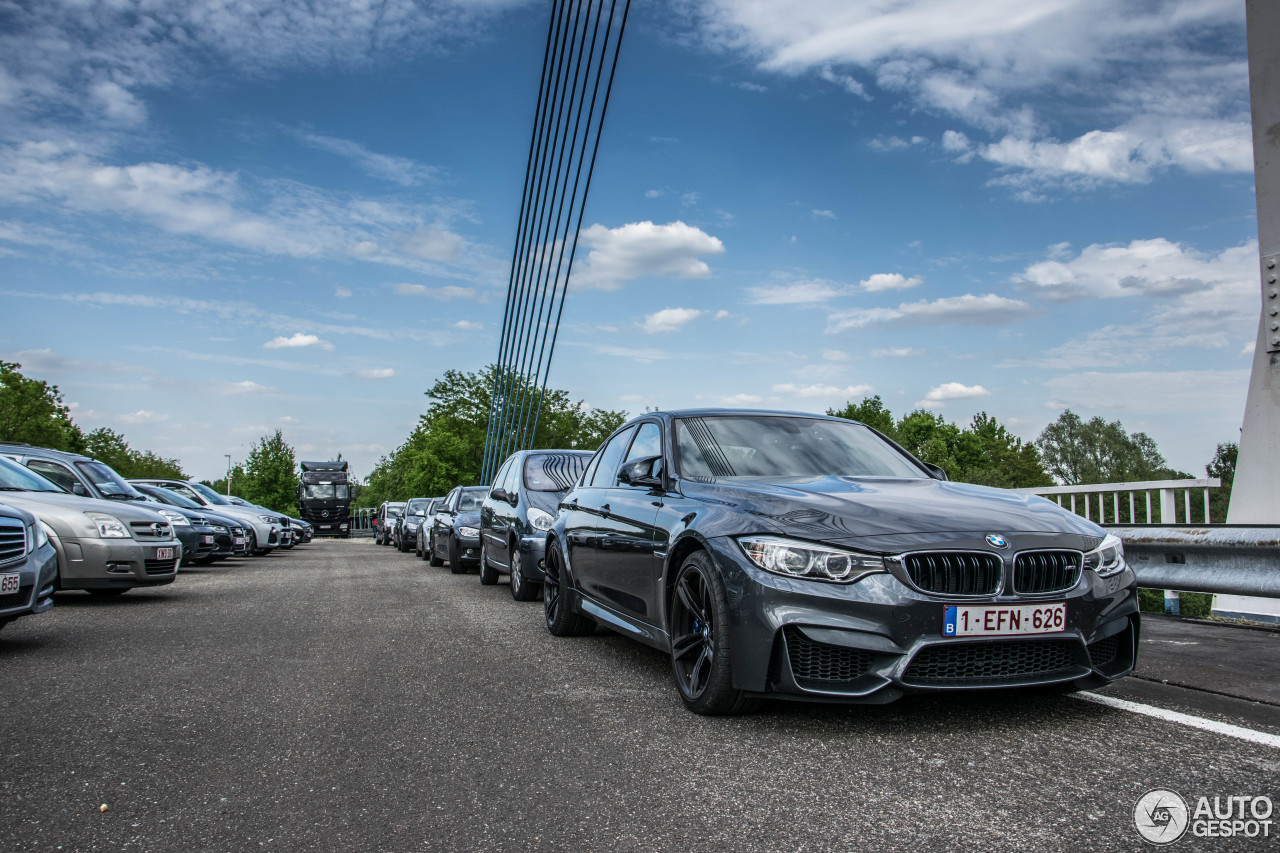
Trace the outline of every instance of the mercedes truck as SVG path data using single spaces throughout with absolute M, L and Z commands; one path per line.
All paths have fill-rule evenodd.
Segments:
M 312 462 L 300 461 L 300 482 L 298 486 L 299 516 L 314 527 L 316 536 L 348 538 L 350 534 L 350 508 L 351 492 L 348 477 L 348 463 L 341 459 L 334 461 Z

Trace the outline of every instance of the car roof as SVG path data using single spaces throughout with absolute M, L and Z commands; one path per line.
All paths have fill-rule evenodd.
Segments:
M 643 413 L 630 419 L 628 423 L 648 417 L 656 416 L 668 419 L 695 417 L 722 416 L 771 416 L 798 417 L 816 419 L 842 421 L 849 421 L 846 419 L 818 413 L 781 410 L 727 408 L 697 408 L 691 409 L 667 410 Z
M 0 442 L 0 452 L 6 451 L 26 456 L 51 459 L 59 461 L 74 462 L 95 461 L 93 457 L 78 453 L 41 447 L 18 442 Z

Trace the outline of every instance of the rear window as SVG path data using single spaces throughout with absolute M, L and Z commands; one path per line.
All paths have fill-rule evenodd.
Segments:
M 532 491 L 549 492 L 566 492 L 571 489 L 582 473 L 591 458 L 589 454 L 538 454 L 527 457 L 524 467 L 524 479 L 526 488 Z

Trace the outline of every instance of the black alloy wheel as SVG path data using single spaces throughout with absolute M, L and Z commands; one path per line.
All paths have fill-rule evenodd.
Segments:
M 445 565 L 438 555 L 436 537 L 433 530 L 428 541 L 429 565 L 435 567 L 439 567 Z
M 676 578 L 670 611 L 671 658 L 674 677 L 683 702 L 693 712 L 705 715 L 738 714 L 754 704 L 732 685 L 730 618 L 723 583 L 718 572 L 704 551 L 695 551 L 686 558 Z
M 544 621 L 549 632 L 555 636 L 566 637 L 589 635 L 594 629 L 594 622 L 583 616 L 573 612 L 571 607 L 566 573 L 562 569 L 562 558 L 555 543 L 548 540 L 545 561 L 545 577 L 542 586 L 544 610 Z
M 466 572 L 466 568 L 461 561 L 460 550 L 460 544 L 457 538 L 451 535 L 448 544 L 448 560 L 451 573 L 456 574 L 461 574 Z
M 479 574 L 479 580 L 482 585 L 490 586 L 496 584 L 499 576 L 498 572 L 490 565 L 487 553 L 487 545 L 482 535 L 481 544 L 481 550 Z
M 524 578 L 522 570 L 522 558 L 517 545 L 513 543 L 510 548 L 510 592 L 514 600 L 524 602 L 536 600 L 540 592 L 538 585 Z

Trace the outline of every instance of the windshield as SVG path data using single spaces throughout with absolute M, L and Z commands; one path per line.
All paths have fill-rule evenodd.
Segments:
M 401 505 L 388 505 L 386 508 L 386 515 L 389 517 L 398 517 L 402 515 L 404 511 L 404 505 L 400 504 Z
M 100 462 L 92 461 L 90 462 L 77 462 L 76 465 L 84 476 L 89 480 L 96 490 L 106 497 L 113 498 L 135 499 L 141 497 L 140 493 L 108 466 Z
M 207 486 L 201 483 L 192 482 L 188 482 L 183 485 L 195 491 L 207 500 L 211 504 L 223 506 L 234 506 L 228 500 Z
M 408 502 L 406 510 L 407 514 L 425 514 L 428 510 L 431 502 L 430 499 L 415 499 Z
M 0 489 L 26 491 L 65 493 L 63 489 L 44 477 L 5 457 L 0 456 Z
M 736 477 L 768 479 L 794 477 L 831 476 L 871 476 L 925 478 L 925 473 L 868 428 L 858 424 L 813 418 L 778 416 L 711 416 L 676 420 L 676 431 L 681 476 L 697 479 Z
M 577 480 L 591 458 L 591 454 L 566 454 L 538 454 L 527 457 L 524 467 L 524 479 L 526 487 L 531 491 L 550 492 L 567 492 Z
M 464 491 L 459 495 L 458 506 L 458 512 L 478 511 L 480 508 L 487 490 L 482 489 Z
M 135 487 L 143 493 L 169 505 L 187 509 L 201 509 L 200 505 L 170 490 L 151 486 L 139 485 Z
M 308 484 L 303 486 L 303 495 L 304 499 L 333 499 L 335 495 L 335 486 L 331 484 Z

